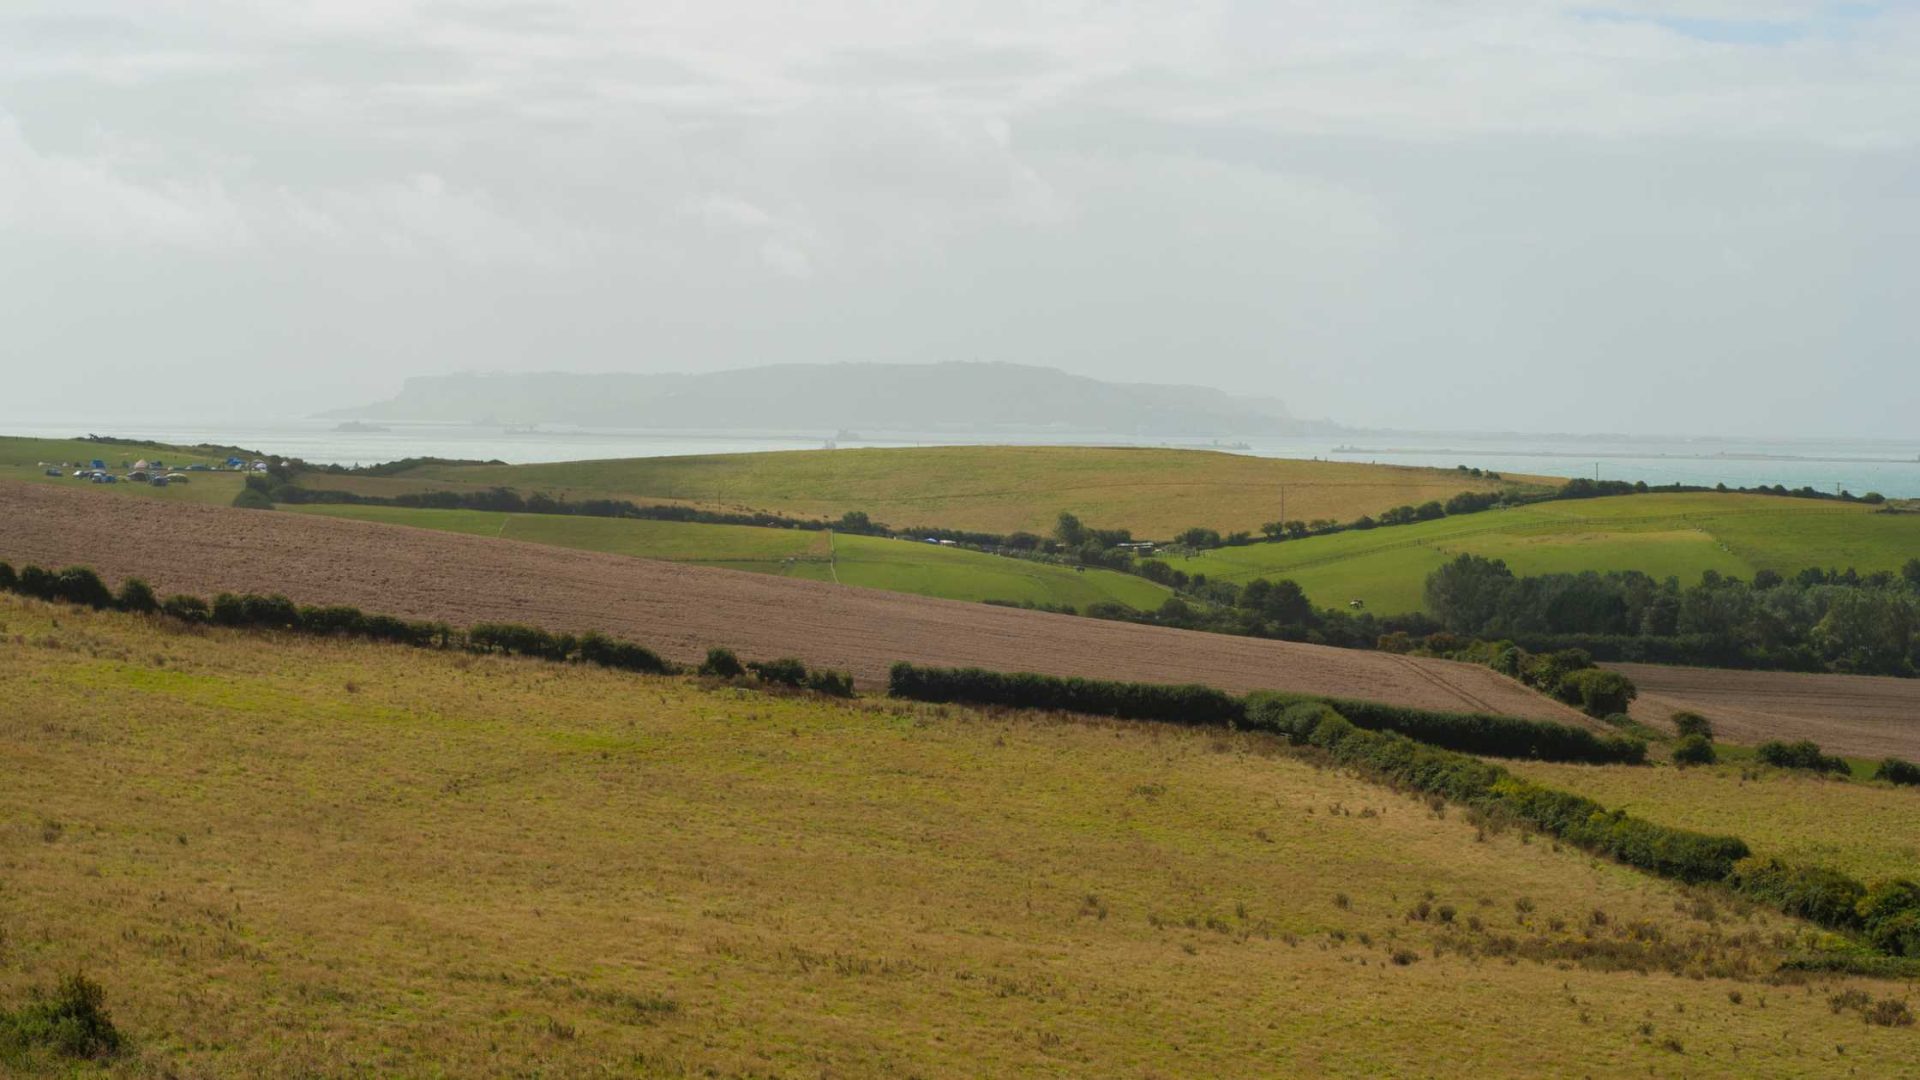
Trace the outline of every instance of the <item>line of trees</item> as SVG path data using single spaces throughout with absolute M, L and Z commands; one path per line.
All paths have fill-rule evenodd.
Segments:
M 1683 587 L 1675 577 L 1658 580 L 1636 570 L 1518 577 L 1501 560 L 1463 554 L 1430 575 L 1425 586 L 1426 608 L 1450 633 L 1486 639 L 1509 639 L 1543 651 L 1578 646 L 1597 658 L 1809 671 L 1910 675 L 1920 671 L 1920 558 L 1909 560 L 1899 574 L 1808 569 L 1790 577 L 1762 569 L 1750 582 L 1708 571 L 1697 585 Z

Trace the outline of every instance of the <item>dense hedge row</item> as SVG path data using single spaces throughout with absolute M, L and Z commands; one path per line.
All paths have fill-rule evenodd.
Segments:
M 1499 715 L 1450 713 L 1367 702 L 1271 692 L 1255 693 L 1244 700 L 1206 686 L 1113 682 L 1035 674 L 925 667 L 902 662 L 892 668 L 889 691 L 893 696 L 924 701 L 1048 709 L 1203 726 L 1235 726 L 1276 731 L 1280 713 L 1293 704 L 1316 701 L 1332 705 L 1361 727 L 1402 733 L 1421 741 L 1467 752 L 1492 756 L 1600 763 L 1640 763 L 1645 759 L 1645 744 L 1632 738 L 1598 735 L 1566 725 Z
M 1888 757 L 1881 762 L 1873 775 L 1875 779 L 1898 785 L 1911 786 L 1920 786 L 1920 765 L 1895 757 Z
M 1260 691 L 1247 697 L 1247 726 L 1257 727 L 1272 723 L 1279 712 L 1292 703 L 1306 700 L 1323 701 L 1355 725 L 1369 730 L 1390 731 L 1443 748 L 1487 756 L 1592 763 L 1644 763 L 1647 748 L 1642 741 L 1630 737 L 1601 735 L 1567 725 L 1496 714 L 1447 712 L 1344 699 Z
M 1296 702 L 1266 713 L 1272 727 L 1295 742 L 1319 747 L 1337 761 L 1383 781 L 1466 804 L 1494 816 L 1523 822 L 1569 843 L 1664 877 L 1694 883 L 1721 883 L 1750 898 L 1820 925 L 1860 936 L 1880 952 L 1896 957 L 1920 957 L 1920 884 L 1902 878 L 1866 885 L 1836 870 L 1755 858 L 1741 839 L 1668 827 L 1608 809 L 1589 798 L 1544 787 L 1516 776 L 1497 765 L 1467 755 L 1423 745 L 1401 735 L 1360 729 L 1324 703 Z
M 921 701 L 1047 709 L 1202 726 L 1228 726 L 1243 721 L 1244 707 L 1237 697 L 1200 685 L 1164 685 L 1056 677 L 1030 673 L 1003 673 L 974 668 L 961 669 L 922 667 L 901 661 L 891 669 L 889 691 L 893 696 Z
M 71 567 L 55 572 L 29 565 L 17 572 L 7 562 L 0 562 L 0 590 L 95 608 L 164 615 L 189 623 L 293 632 L 319 636 L 349 636 L 429 648 L 524 656 L 559 662 L 574 662 L 636 673 L 672 674 L 681 668 L 644 646 L 591 631 L 579 636 L 518 624 L 481 622 L 461 632 L 443 622 L 406 620 L 387 615 L 363 613 L 355 607 L 297 605 L 285 596 L 221 593 L 210 603 L 192 595 L 173 595 L 160 600 L 143 580 L 129 577 L 116 596 L 90 568 Z M 846 672 L 807 668 L 800 660 L 784 659 L 741 665 L 728 650 L 714 650 L 728 659 L 714 671 L 714 654 L 701 673 L 737 677 L 751 671 L 761 683 L 802 688 L 841 697 L 853 697 L 852 677 Z

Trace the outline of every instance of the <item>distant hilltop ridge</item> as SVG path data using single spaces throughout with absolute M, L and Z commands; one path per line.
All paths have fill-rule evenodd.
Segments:
M 1296 420 L 1277 399 L 1237 397 L 1215 389 L 1192 386 L 1112 383 L 1042 367 L 993 362 L 954 362 L 922 365 L 869 363 L 775 365 L 702 374 L 460 374 L 407 378 L 400 393 L 388 401 L 321 414 L 342 420 L 490 422 L 716 430 L 851 430 L 1134 434 L 1198 436 L 1300 434 L 1342 430 L 1332 424 Z

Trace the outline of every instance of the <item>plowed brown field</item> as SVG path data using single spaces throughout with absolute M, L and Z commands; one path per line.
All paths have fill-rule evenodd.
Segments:
M 1920 758 L 1920 680 L 1890 677 L 1743 671 L 1625 663 L 1605 665 L 1631 677 L 1641 692 L 1630 711 L 1638 721 L 1669 730 L 1668 719 L 1674 711 L 1691 710 L 1710 718 L 1718 737 L 1734 743 L 1756 743 L 1771 739 L 1812 739 L 1829 752 L 1864 757 L 1895 755 L 1911 759 Z
M 1428 708 L 1484 710 L 1592 724 L 1579 714 L 1479 666 L 1116 623 L 363 522 L 126 498 L 107 493 L 0 481 L 0 557 L 19 564 L 89 564 L 111 581 L 141 575 L 162 592 L 273 591 L 305 603 L 342 603 L 409 617 L 443 619 L 456 624 L 508 619 L 572 632 L 595 629 L 643 642 L 678 660 L 697 660 L 710 645 L 726 645 L 753 659 L 786 655 L 849 670 L 867 687 L 879 685 L 894 660 L 1148 681 L 1200 682 L 1235 691 L 1267 688 L 1363 698 Z

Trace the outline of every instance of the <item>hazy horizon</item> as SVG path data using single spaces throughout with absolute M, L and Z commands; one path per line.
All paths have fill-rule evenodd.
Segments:
M 1284 401 L 1293 416 L 1376 430 L 1859 439 L 1907 437 L 1920 391 L 1920 316 L 1906 297 L 1920 269 L 1920 13 L 1905 5 L 1756 2 L 1210 4 L 1167 10 L 993 4 L 960 11 L 714 4 L 645 10 L 608 2 L 343 4 L 278 13 L 220 0 L 194 5 L 22 0 L 0 15 L 0 350 L 9 414 L 56 417 L 173 415 L 204 423 L 306 415 L 392 397 L 405 377 L 466 371 L 711 372 L 769 363 L 1007 361 L 1118 382 L 1196 385 Z

